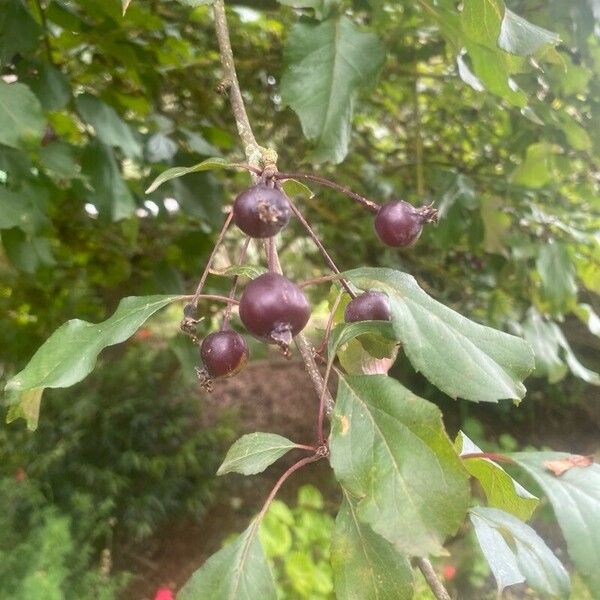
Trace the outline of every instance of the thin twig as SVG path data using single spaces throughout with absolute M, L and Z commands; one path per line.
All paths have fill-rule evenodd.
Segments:
M 333 189 L 351 198 L 372 212 L 377 213 L 380 208 L 379 204 L 359 194 L 348 188 L 323 177 L 312 174 L 297 172 L 290 173 L 288 172 L 276 172 L 274 175 L 275 178 L 280 180 L 293 179 L 304 179 Z
M 313 278 L 297 283 L 300 288 L 306 287 L 317 284 L 340 280 L 343 276 L 340 274 L 332 274 L 334 275 L 329 275 Z
M 305 218 L 288 196 L 288 201 L 291 209 L 310 237 L 320 252 L 324 260 L 328 266 L 336 275 L 340 275 L 340 271 L 339 269 Z M 349 295 L 354 299 L 356 295 L 350 287 L 347 281 L 342 277 L 340 277 L 340 282 Z M 280 185 L 279 189 L 285 194 Z
M 244 151 L 251 167 L 260 167 L 261 150 L 255 138 L 249 121 L 236 72 L 226 15 L 224 0 L 215 0 L 213 8 L 216 35 L 218 43 L 221 61 L 229 94 L 232 110 L 239 136 L 244 146 Z
M 268 509 L 272 501 L 283 484 L 287 479 L 291 475 L 296 471 L 306 465 L 319 460 L 324 456 L 317 454 L 300 460 L 284 472 L 274 486 L 266 500 L 260 512 L 257 517 L 257 521 L 262 520 Z
M 450 596 L 443 584 L 439 579 L 430 561 L 426 558 L 417 558 L 416 563 L 426 580 L 437 600 L 451 600 Z
M 212 300 L 224 302 L 228 304 L 239 305 L 239 301 L 235 299 L 220 295 L 208 294 L 201 294 L 197 296 L 186 295 L 178 297 L 182 300 L 193 299 L 201 300 L 200 299 Z
M 208 259 L 205 269 L 198 284 L 196 291 L 190 303 L 190 304 L 194 310 L 197 306 L 199 297 L 209 274 L 212 263 L 217 252 L 231 222 L 233 217 L 233 213 L 231 210 L 228 214 L 223 226 L 216 241 L 212 252 Z
M 326 326 L 323 339 L 316 351 L 318 355 L 326 351 L 328 344 L 336 312 L 341 301 L 344 291 L 340 290 L 333 304 Z
M 242 264 L 245 259 L 248 248 L 252 238 L 248 235 L 243 245 L 237 262 L 238 266 Z M 226 309 L 224 313 L 222 325 L 222 329 L 225 330 L 229 329 L 229 324 L 231 319 L 232 311 L 232 306 L 233 305 L 229 304 Z M 234 298 L 237 291 L 237 287 L 239 282 L 239 275 L 235 275 L 233 279 L 232 285 L 229 296 L 230 300 Z
M 477 452 L 473 453 L 469 453 L 460 455 L 460 459 L 465 459 L 480 458 L 487 459 L 499 462 L 503 462 L 511 464 L 515 462 L 511 457 L 499 453 L 489 452 Z

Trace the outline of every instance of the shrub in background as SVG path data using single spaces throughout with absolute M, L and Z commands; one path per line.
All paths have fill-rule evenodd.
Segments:
M 232 433 L 226 424 L 207 430 L 200 425 L 200 403 L 192 388 L 182 378 L 176 357 L 170 350 L 139 343 L 100 365 L 96 375 L 83 384 L 69 390 L 51 390 L 44 406 L 44 418 L 35 434 L 13 426 L 0 428 L 0 454 L 4 456 L 0 472 L 4 486 L 12 494 L 2 494 L 0 589 L 20 590 L 35 581 L 40 590 L 48 588 L 47 599 L 91 597 L 83 593 L 67 595 L 63 586 L 71 579 L 92 585 L 102 549 L 112 547 L 113 535 L 122 544 L 134 543 L 156 531 L 161 522 L 188 514 L 201 517 L 214 492 L 213 480 L 224 445 Z M 39 572 L 44 572 L 44 587 L 39 581 Z

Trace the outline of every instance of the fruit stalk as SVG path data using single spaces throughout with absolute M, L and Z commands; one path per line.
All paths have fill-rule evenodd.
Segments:
M 340 275 L 340 271 L 327 251 L 311 227 L 302 214 L 288 196 L 288 200 L 291 210 L 307 232 L 309 236 L 317 247 L 327 265 L 336 275 Z M 339 281 L 351 298 L 355 298 L 356 295 L 342 276 Z
M 354 200 L 373 213 L 377 213 L 380 207 L 379 204 L 361 195 L 346 187 L 320 176 L 312 174 L 297 172 L 291 173 L 285 172 L 275 172 L 274 177 L 279 180 L 294 179 L 303 179 L 328 187 L 345 195 Z

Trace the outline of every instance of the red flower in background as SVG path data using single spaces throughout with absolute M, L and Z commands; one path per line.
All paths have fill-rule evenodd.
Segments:
M 174 598 L 173 593 L 171 589 L 164 587 L 166 588 L 159 588 L 156 593 L 154 600 L 174 600 Z
M 135 340 L 142 341 L 152 337 L 152 333 L 150 329 L 148 328 L 141 328 L 133 336 Z
M 452 565 L 445 565 L 443 569 L 443 574 L 444 578 L 448 581 L 452 581 L 454 578 L 456 574 L 456 569 L 457 568 Z

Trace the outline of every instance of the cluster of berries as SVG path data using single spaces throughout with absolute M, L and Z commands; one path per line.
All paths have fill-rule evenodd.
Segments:
M 247 283 L 239 302 L 239 317 L 248 331 L 263 342 L 280 346 L 287 352 L 292 340 L 306 326 L 311 314 L 310 304 L 301 288 L 280 273 L 274 271 L 270 264 L 271 270 Z M 288 223 L 292 214 L 290 202 L 279 184 L 272 181 L 268 183 L 263 182 L 249 188 L 237 196 L 233 206 L 233 221 L 239 229 L 252 239 L 268 239 L 279 233 Z M 248 346 L 243 336 L 227 327 L 208 335 L 201 343 L 200 350 L 203 368 L 198 371 L 204 385 L 210 390 L 213 378 L 232 376 L 244 368 L 249 356 Z M 424 224 L 435 219 L 435 210 L 430 207 L 417 208 L 404 201 L 392 201 L 378 208 L 374 223 L 375 231 L 384 244 L 394 247 L 408 247 L 415 243 L 421 233 Z M 351 322 L 370 320 L 390 320 L 391 315 L 388 297 L 380 291 L 368 291 L 353 298 L 348 304 L 345 311 L 345 322 Z

